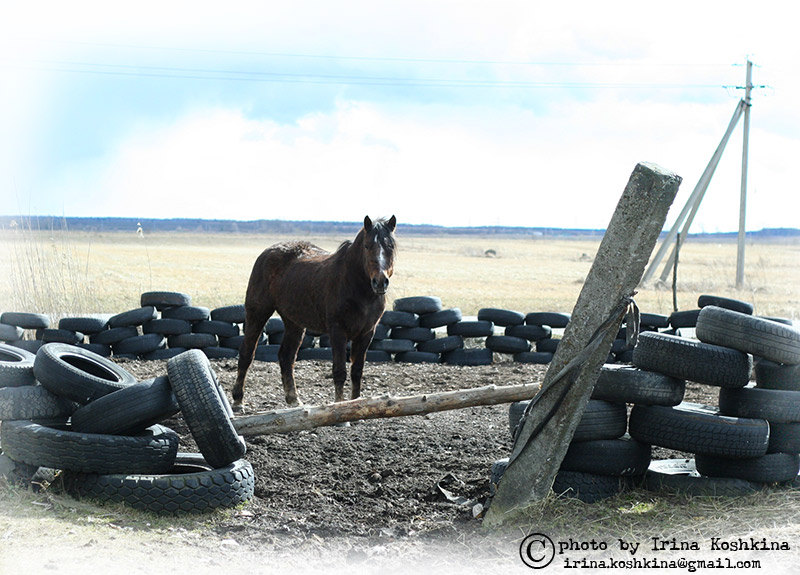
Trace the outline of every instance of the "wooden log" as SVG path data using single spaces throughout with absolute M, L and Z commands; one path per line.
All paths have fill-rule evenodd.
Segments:
M 484 526 L 497 526 L 520 517 L 533 502 L 544 498 L 550 491 L 556 474 L 585 408 L 622 319 L 619 305 L 632 295 L 641 278 L 681 181 L 679 177 L 651 164 L 637 164 L 618 203 L 571 316 L 570 321 L 544 379 L 540 398 L 527 416 L 523 418 L 508 465 L 484 519 Z M 594 340 L 594 346 L 588 347 L 593 335 L 604 323 L 608 328 L 603 337 Z M 568 364 L 577 366 L 565 377 L 563 371 Z M 585 353 L 587 357 L 575 360 Z
M 290 432 L 364 419 L 384 418 L 417 415 L 483 405 L 493 405 L 531 399 L 541 388 L 536 383 L 507 386 L 491 386 L 413 396 L 394 397 L 387 395 L 376 397 L 367 397 L 320 406 L 304 406 L 235 417 L 232 420 L 234 428 L 243 436 Z

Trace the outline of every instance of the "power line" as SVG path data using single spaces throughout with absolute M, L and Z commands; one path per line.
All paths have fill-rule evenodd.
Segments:
M 230 55 L 260 56 L 276 58 L 334 60 L 353 61 L 429 63 L 484 65 L 496 65 L 566 67 L 639 67 L 717 68 L 729 67 L 731 64 L 677 63 L 625 62 L 620 63 L 599 61 L 595 62 L 577 62 L 464 58 L 447 58 L 392 56 L 349 55 L 265 51 L 251 50 L 236 50 L 209 48 L 192 48 L 173 46 L 142 45 L 118 43 L 102 43 L 83 41 L 62 41 L 51 41 L 52 43 L 107 48 L 119 48 L 141 50 Z
M 450 78 L 379 76 L 344 74 L 301 73 L 217 69 L 116 64 L 105 64 L 75 61 L 35 61 L 21 67 L 34 70 L 127 77 L 141 77 L 197 80 L 215 80 L 261 82 L 319 84 L 395 86 L 424 87 L 516 88 L 620 88 L 643 89 L 661 88 L 684 89 L 698 89 L 719 88 L 720 84 L 596 82 L 572 82 L 560 81 L 554 82 L 519 80 L 467 79 Z

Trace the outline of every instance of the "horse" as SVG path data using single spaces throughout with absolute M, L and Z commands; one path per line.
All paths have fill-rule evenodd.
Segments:
M 286 403 L 290 406 L 300 406 L 294 378 L 294 365 L 305 330 L 329 334 L 333 358 L 333 376 L 336 402 L 344 401 L 344 384 L 347 377 L 347 341 L 351 342 L 350 358 L 351 366 L 352 399 L 360 397 L 362 375 L 367 350 L 385 308 L 385 298 L 394 266 L 396 217 L 372 221 L 367 215 L 354 241 L 344 241 L 334 253 L 330 253 L 308 242 L 295 241 L 276 244 L 264 250 L 255 261 L 247 287 L 245 302 L 245 331 L 239 354 L 237 378 L 232 392 L 234 409 L 241 411 L 243 407 L 244 382 L 265 324 L 276 310 L 281 317 L 286 328 L 278 355 Z

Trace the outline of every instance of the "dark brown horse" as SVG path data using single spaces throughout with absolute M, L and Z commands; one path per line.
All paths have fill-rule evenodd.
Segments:
M 299 405 L 293 371 L 297 353 L 306 329 L 329 334 L 333 355 L 333 376 L 335 388 L 335 401 L 342 401 L 344 384 L 347 374 L 346 364 L 347 340 L 351 341 L 351 363 L 352 399 L 359 397 L 366 352 L 385 306 L 385 295 L 393 270 L 395 243 L 393 234 L 397 219 L 393 216 L 387 220 L 373 221 L 365 216 L 363 227 L 352 242 L 346 241 L 332 254 L 306 242 L 292 242 L 276 244 L 262 252 L 255 262 L 248 284 L 245 302 L 246 318 L 244 339 L 240 349 L 237 378 L 233 390 L 234 408 L 241 409 L 244 391 L 244 381 L 265 323 L 276 310 L 284 321 L 285 331 L 278 355 L 286 401 L 291 406 Z

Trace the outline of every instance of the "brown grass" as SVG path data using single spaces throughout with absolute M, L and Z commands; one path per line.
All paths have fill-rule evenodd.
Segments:
M 137 235 L 136 231 L 111 233 L 59 232 L 28 230 L 24 234 L 7 229 L 0 234 L 0 266 L 12 270 L 11 279 L 0 286 L 0 308 L 49 313 L 115 313 L 139 306 L 139 294 L 151 290 L 189 292 L 195 304 L 211 308 L 242 302 L 252 264 L 264 247 L 290 238 L 258 235 L 181 233 Z M 533 239 L 486 236 L 429 237 L 400 234 L 396 272 L 389 292 L 392 298 L 416 295 L 438 295 L 446 307 L 460 307 L 465 315 L 474 315 L 481 307 L 501 307 L 523 311 L 572 311 L 600 240 Z M 682 249 L 678 277 L 678 308 L 695 309 L 698 295 L 708 293 L 745 300 L 754 303 L 758 314 L 800 319 L 800 242 L 752 242 L 747 245 L 745 289 L 735 289 L 736 242 L 703 242 L 690 240 Z M 672 310 L 671 278 L 665 286 L 641 287 L 636 299 L 643 311 L 669 314 Z M 346 237 L 302 237 L 332 251 Z M 35 297 L 25 285 L 38 285 L 45 281 L 54 285 Z M 484 256 L 489 249 L 496 251 L 497 257 Z M 46 305 L 47 298 L 58 301 L 58 305 Z

